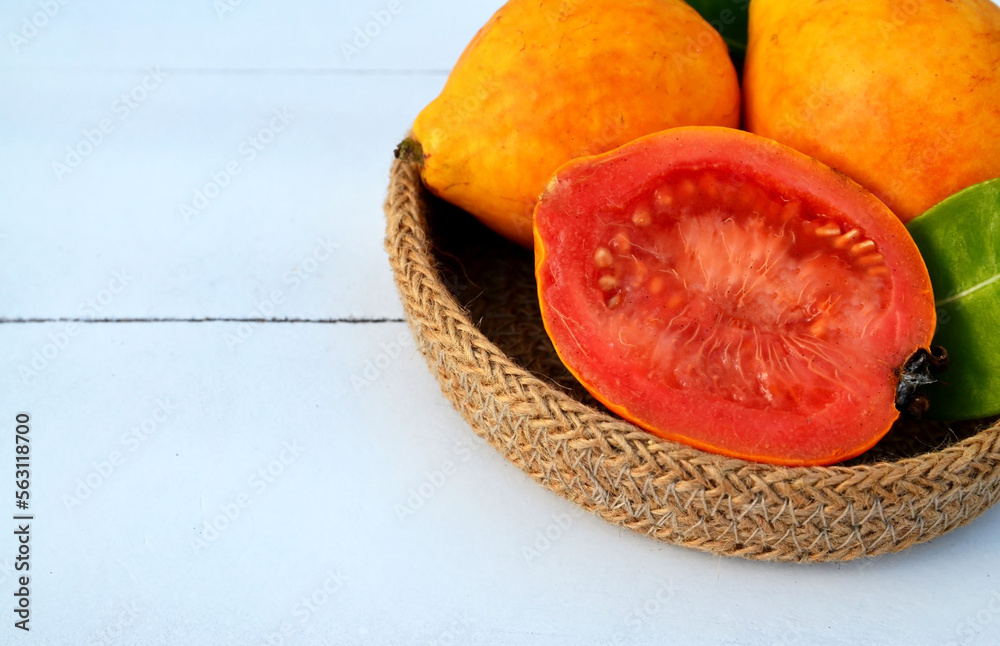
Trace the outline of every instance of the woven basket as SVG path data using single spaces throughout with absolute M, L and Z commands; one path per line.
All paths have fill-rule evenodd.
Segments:
M 405 312 L 420 349 L 446 395 L 478 435 L 540 484 L 610 522 L 663 541 L 717 554 L 763 560 L 808 562 L 843 561 L 897 551 L 932 539 L 977 517 L 997 499 L 1000 482 L 1000 424 L 995 419 L 957 425 L 898 423 L 880 444 L 859 458 L 835 467 L 780 467 L 721 457 L 657 438 L 609 413 L 578 385 L 558 359 L 544 331 L 538 309 L 531 253 L 489 232 L 468 215 L 430 196 L 422 187 L 416 165 L 396 159 L 386 202 L 387 228 L 385 243 Z

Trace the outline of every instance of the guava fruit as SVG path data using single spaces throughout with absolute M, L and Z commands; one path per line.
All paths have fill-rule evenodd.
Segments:
M 605 154 L 571 161 L 558 169 L 536 207 L 534 225 L 536 280 L 543 322 L 559 356 L 584 387 L 616 413 L 659 436 L 729 456 L 787 465 L 829 464 L 855 456 L 877 443 L 904 409 L 919 415 L 928 403 L 915 389 L 930 379 L 945 357 L 928 348 L 935 328 L 935 305 L 927 270 L 903 224 L 880 201 L 847 177 L 788 147 L 737 129 L 689 126 L 652 134 Z
M 553 170 L 572 158 L 605 152 L 645 134 L 680 125 L 739 125 L 741 90 L 723 38 L 693 9 L 680 0 L 512 0 L 504 5 L 470 42 L 453 69 L 440 95 L 419 114 L 413 126 L 413 140 L 401 150 L 422 164 L 421 177 L 431 192 L 471 213 L 499 233 L 530 248 L 532 238 L 531 215 L 535 204 Z
M 750 6 L 748 49 L 744 71 L 745 129 L 793 147 L 842 172 L 870 190 L 906 222 L 962 188 L 1000 176 L 1000 8 L 989 0 L 753 0 Z

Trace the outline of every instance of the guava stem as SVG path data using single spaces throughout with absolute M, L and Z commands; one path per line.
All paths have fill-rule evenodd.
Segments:
M 407 138 L 400 143 L 395 150 L 395 157 L 402 160 L 410 163 L 414 163 L 422 165 L 424 160 L 423 150 L 421 144 L 416 140 L 411 138 Z
M 923 386 L 935 383 L 939 381 L 931 375 L 938 374 L 946 370 L 950 361 L 947 351 L 942 346 L 932 346 L 929 350 L 921 348 L 907 361 L 901 372 L 896 394 L 895 404 L 897 409 L 911 419 L 920 420 L 930 407 L 930 399 L 918 390 Z

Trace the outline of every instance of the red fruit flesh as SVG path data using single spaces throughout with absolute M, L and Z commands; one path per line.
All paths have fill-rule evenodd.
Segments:
M 558 171 L 535 211 L 536 273 L 543 319 L 558 354 L 582 384 L 611 409 L 660 436 L 731 456 L 782 464 L 829 464 L 861 453 L 883 436 L 897 417 L 895 398 L 900 369 L 915 351 L 928 345 L 935 325 L 933 299 L 926 269 L 904 227 L 884 205 L 844 176 L 788 148 L 748 133 L 722 128 L 681 128 L 655 134 L 604 155 L 570 162 Z

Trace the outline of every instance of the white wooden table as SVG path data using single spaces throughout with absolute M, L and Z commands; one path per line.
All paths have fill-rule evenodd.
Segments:
M 377 0 L 350 2 L 5 0 L 0 7 L 0 354 L 0 457 L 8 496 L 14 498 L 16 414 L 30 415 L 30 507 L 20 512 L 9 498 L 0 520 L 0 643 L 7 644 L 782 644 L 1000 644 L 1000 512 L 994 509 L 969 526 L 902 554 L 861 563 L 809 567 L 724 560 L 649 540 L 590 517 L 535 484 L 474 436 L 445 399 L 410 340 L 382 247 L 382 206 L 392 151 L 421 107 L 435 97 L 458 53 L 500 2 Z M 29 575 L 30 633 L 15 628 L 20 576 Z M 19 529 L 29 522 L 29 571 L 18 571 Z

